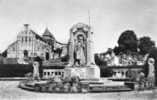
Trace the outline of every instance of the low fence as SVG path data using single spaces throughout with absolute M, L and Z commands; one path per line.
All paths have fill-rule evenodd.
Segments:
M 26 73 L 32 72 L 33 70 L 33 69 L 32 65 L 18 64 L 0 64 L 0 77 L 24 77 Z M 101 78 L 102 77 L 110 77 L 113 73 L 112 74 L 113 70 L 112 72 L 113 68 L 115 70 L 119 70 L 134 69 L 140 69 L 144 67 L 142 66 L 135 66 L 137 67 L 133 66 L 135 67 L 131 66 L 127 66 L 123 67 L 125 66 L 122 67 L 118 66 L 120 67 L 115 66 L 109 67 L 105 66 L 101 66 L 100 69 Z M 53 69 L 51 68 L 56 69 L 64 69 L 65 66 L 52 66 L 54 67 L 50 66 L 52 67 L 45 67 L 46 69 L 50 69 L 48 68 Z
M 145 70 L 145 66 L 143 65 L 141 66 L 134 65 L 130 66 L 100 66 L 100 69 L 101 77 L 110 77 L 114 74 L 112 73 L 116 71 L 119 72 L 117 71 L 121 72 L 125 72 L 129 70 L 134 71 L 142 70 L 145 74 L 146 74 L 148 70 Z

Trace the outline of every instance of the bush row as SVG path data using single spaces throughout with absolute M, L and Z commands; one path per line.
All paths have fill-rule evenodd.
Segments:
M 24 77 L 26 73 L 31 72 L 32 72 L 33 68 L 32 69 L 32 65 L 17 64 L 0 64 L 0 77 Z

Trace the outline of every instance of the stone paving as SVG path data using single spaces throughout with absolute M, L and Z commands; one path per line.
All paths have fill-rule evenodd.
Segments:
M 78 94 L 74 94 L 66 93 L 68 94 L 58 93 L 40 93 L 29 91 L 23 90 L 17 87 L 19 82 L 20 81 L 0 81 L 0 100 L 157 100 L 157 90 L 146 91 L 142 91 L 138 92 L 136 91 L 128 92 L 116 92 L 110 93 L 112 92 L 104 93 L 94 93 Z

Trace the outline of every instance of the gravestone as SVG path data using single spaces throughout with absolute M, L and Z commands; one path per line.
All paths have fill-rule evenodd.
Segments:
M 69 59 L 69 63 L 65 69 L 65 75 L 63 76 L 68 77 L 77 76 L 81 78 L 82 79 L 95 79 L 100 78 L 100 71 L 99 67 L 95 65 L 94 60 L 94 54 L 92 52 L 93 42 L 92 38 L 93 32 L 91 31 L 91 27 L 87 25 L 82 23 L 80 23 L 73 25 L 73 26 L 70 30 L 70 37 L 68 51 Z

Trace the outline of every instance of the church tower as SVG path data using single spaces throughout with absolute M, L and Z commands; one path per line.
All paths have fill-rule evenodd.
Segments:
M 46 28 L 42 36 L 45 41 L 50 45 L 53 45 L 55 41 L 55 39 L 51 32 L 50 32 L 48 28 Z

